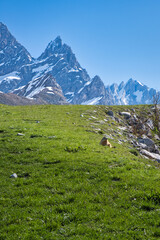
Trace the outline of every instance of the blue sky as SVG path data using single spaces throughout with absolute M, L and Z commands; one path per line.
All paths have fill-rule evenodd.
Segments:
M 50 41 L 56 38 L 59 34 L 63 41 L 71 47 L 82 67 L 86 68 L 90 76 L 99 75 L 106 85 L 116 82 L 126 81 L 130 78 L 136 79 L 149 86 L 160 90 L 160 0 L 0 0 L 0 21 L 7 25 L 9 29 L 19 42 L 26 47 L 33 57 L 38 57 L 42 52 Z

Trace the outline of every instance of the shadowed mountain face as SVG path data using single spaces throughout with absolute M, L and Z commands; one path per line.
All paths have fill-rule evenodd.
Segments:
M 8 30 L 6 26 L 4 24 L 0 23 L 0 90 L 4 92 L 9 92 L 9 91 L 14 89 L 20 84 L 21 80 L 20 71 L 21 71 L 21 67 L 32 62 L 34 60 L 33 59 L 26 49 L 19 43 L 16 40 L 11 34 Z
M 19 71 L 21 67 L 25 64 L 31 63 L 33 59 L 26 49 L 19 43 L 16 40 L 11 34 L 8 30 L 6 26 L 4 24 L 0 23 L 0 75 L 4 75 L 14 71 Z
M 115 84 L 105 87 L 103 81 L 96 75 L 92 80 L 85 69 L 81 67 L 70 47 L 62 42 L 62 40 L 59 35 L 55 40 L 50 42 L 39 58 L 34 59 L 22 45 L 18 43 L 8 30 L 4 24 L 0 23 L 0 91 L 5 92 L 3 93 L 13 92 L 22 96 L 37 98 L 39 98 L 51 104 L 66 104 L 66 102 L 73 104 L 102 104 L 107 105 L 118 104 L 143 104 L 152 102 L 152 97 L 157 91 L 153 89 L 150 89 L 139 82 L 131 79 L 126 84 L 123 81 L 119 86 Z M 47 88 L 53 89 L 54 94 L 48 91 Z M 57 91 L 55 87 L 57 83 L 58 85 Z M 55 84 L 53 88 L 53 82 Z

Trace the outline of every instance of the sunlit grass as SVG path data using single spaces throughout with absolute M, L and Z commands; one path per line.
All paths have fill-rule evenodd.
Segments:
M 159 185 L 160 173 L 158 164 L 142 158 L 131 149 L 128 142 L 118 145 L 118 135 L 109 141 L 116 147 L 110 149 L 99 144 L 103 133 L 109 134 L 115 131 L 118 124 L 110 119 L 102 124 L 103 119 L 107 118 L 105 106 L 30 106 L 12 107 L 0 105 L 0 212 L 0 239 L 5 240 L 16 239 L 81 239 L 156 239 L 160 239 L 160 189 Z M 126 106 L 116 106 L 111 108 L 116 112 L 126 110 Z M 11 173 L 17 173 L 18 179 L 10 178 Z M 21 133 L 25 135 L 20 137 L 16 134 Z M 140 107 L 136 106 L 136 111 L 140 111 Z M 96 132 L 94 127 L 101 129 Z

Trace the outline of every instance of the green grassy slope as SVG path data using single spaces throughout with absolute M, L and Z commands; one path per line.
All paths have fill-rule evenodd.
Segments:
M 119 137 L 116 131 L 117 123 L 113 123 L 109 118 L 108 122 L 102 123 L 107 117 L 105 113 L 106 106 L 30 106 L 12 107 L 0 105 L 0 228 L 0 240 L 34 239 L 57 240 L 71 239 L 116 239 L 160 239 L 160 173 L 159 164 L 132 154 L 127 141 L 120 145 L 117 141 Z M 115 132 L 115 138 L 110 141 L 116 148 L 103 147 L 99 143 L 103 136 L 102 133 L 110 134 Z M 111 110 L 127 110 L 124 106 L 115 107 Z M 16 173 L 18 178 L 10 178 L 11 173 Z M 25 136 L 17 136 L 18 132 Z

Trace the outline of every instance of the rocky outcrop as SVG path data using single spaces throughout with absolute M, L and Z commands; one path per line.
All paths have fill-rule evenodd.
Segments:
M 159 164 L 160 162 L 160 155 L 155 153 L 152 153 L 144 149 L 141 149 L 140 151 L 141 155 L 147 157 L 147 158 L 156 160 Z
M 129 142 L 131 142 L 134 147 L 135 148 L 139 151 L 141 155 L 151 159 L 154 159 L 160 162 L 160 151 L 158 145 L 154 141 L 160 138 L 156 135 L 154 135 L 158 137 L 154 138 L 152 133 L 151 130 L 154 130 L 154 125 L 153 120 L 146 115 L 145 117 L 141 111 L 140 115 L 135 113 L 136 112 L 134 111 L 130 112 L 123 112 L 119 115 L 124 116 L 124 118 L 126 127 L 125 128 Z M 152 108 L 150 112 L 150 117 L 154 118 L 153 117 L 154 114 Z
M 118 113 L 122 116 L 124 116 L 125 119 L 130 119 L 131 118 L 131 114 L 128 112 L 122 112 Z

